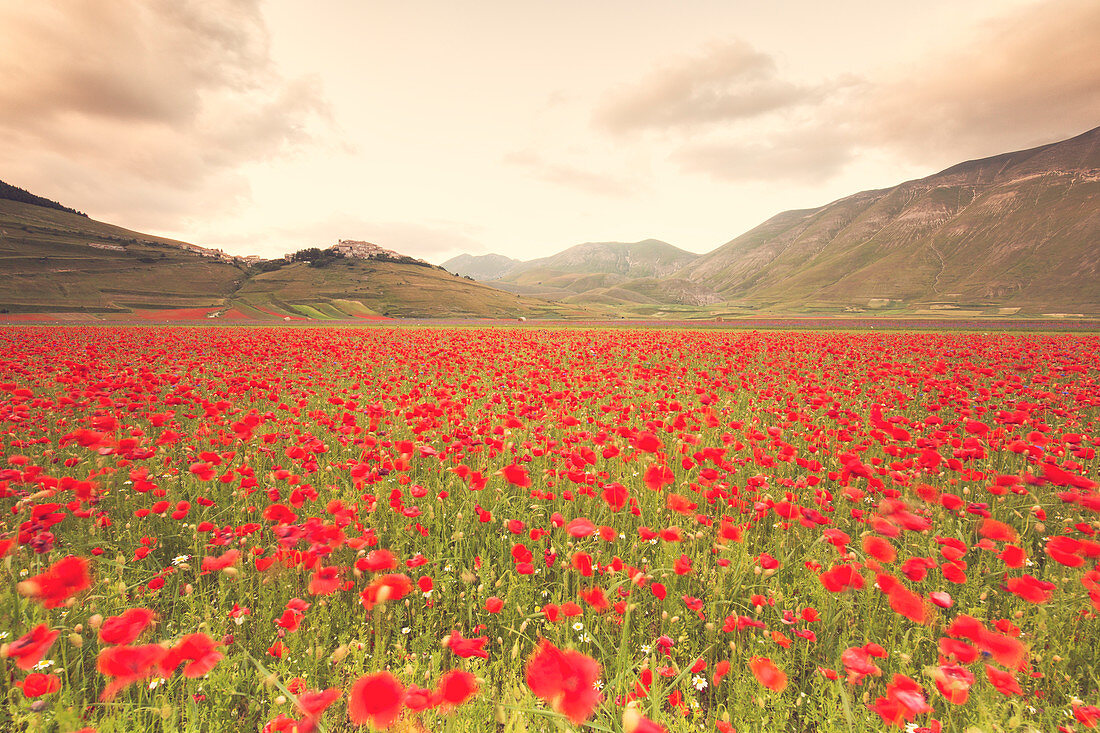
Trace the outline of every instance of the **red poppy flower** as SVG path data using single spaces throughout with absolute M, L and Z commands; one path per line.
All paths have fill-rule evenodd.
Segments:
M 753 657 L 750 661 L 749 666 L 754 676 L 760 684 L 776 692 L 781 692 L 787 687 L 787 675 L 778 668 L 771 659 L 764 657 Z
M 190 464 L 189 471 L 203 481 L 209 481 L 213 479 L 216 474 L 216 472 L 211 464 L 206 462 L 198 462 Z
M 933 675 L 938 689 L 949 702 L 956 705 L 962 705 L 968 700 L 969 692 L 971 686 L 975 680 L 974 676 L 966 669 L 958 665 L 941 665 L 933 670 Z
M 859 684 L 867 676 L 877 676 L 881 674 L 881 669 L 871 660 L 871 656 L 866 648 L 856 647 L 850 647 L 842 653 L 841 660 L 847 672 L 847 680 L 849 684 Z
M 819 580 L 828 591 L 838 593 L 850 588 L 858 590 L 864 586 L 864 579 L 857 569 L 848 564 L 839 564 L 824 572 L 819 576 Z
M 862 541 L 862 545 L 864 552 L 881 562 L 886 563 L 892 563 L 896 558 L 896 552 L 892 544 L 887 540 L 875 535 L 866 535 Z
M 176 645 L 169 649 L 159 663 L 161 676 L 167 677 L 171 675 L 182 662 L 187 661 L 187 665 L 183 668 L 182 673 L 185 677 L 194 678 L 200 677 L 208 673 L 225 656 L 216 648 L 222 644 L 213 640 L 204 633 L 195 633 L 183 637 Z
M 109 701 L 122 689 L 134 682 L 144 679 L 152 674 L 168 651 L 159 645 L 152 644 L 140 646 L 114 646 L 103 649 L 97 658 L 97 669 L 101 674 L 113 678 L 101 695 L 101 699 Z
M 485 659 L 489 659 L 489 653 L 483 649 L 488 642 L 488 637 L 463 638 L 459 632 L 456 630 L 452 632 L 450 637 L 444 639 L 443 646 L 449 648 L 453 653 L 462 658 L 477 657 Z
M 1006 582 L 1005 586 L 1010 592 L 1031 603 L 1036 604 L 1046 603 L 1051 597 L 1056 586 L 1052 583 L 1040 580 L 1031 575 L 1024 575 L 1017 578 L 1011 578 Z
M 233 566 L 238 560 L 240 556 L 240 550 L 232 549 L 219 556 L 207 556 L 203 558 L 201 565 L 202 572 L 215 572 Z
M 51 566 L 46 572 L 19 583 L 17 587 L 21 594 L 39 601 L 47 608 L 54 608 L 62 605 L 71 597 L 90 587 L 91 581 L 88 570 L 88 559 L 69 555 Z
M 418 712 L 435 707 L 440 704 L 439 692 L 433 690 L 414 686 L 410 686 L 406 692 L 405 699 L 405 707 L 413 712 Z
M 916 623 L 924 624 L 928 622 L 928 613 L 921 595 L 914 592 L 897 583 L 888 594 L 889 605 L 894 611 Z
M 129 609 L 119 616 L 113 616 L 104 621 L 99 630 L 99 638 L 102 643 L 119 645 L 133 643 L 152 622 L 155 617 L 155 612 L 145 608 Z
M 596 527 L 591 521 L 584 517 L 580 517 L 570 521 L 566 527 L 567 533 L 571 536 L 578 539 L 582 538 L 589 537 L 596 531 Z
M 406 574 L 388 574 L 376 577 L 360 595 L 362 604 L 367 611 L 371 610 L 375 605 L 403 598 L 412 590 L 412 582 Z
M 729 660 L 722 660 L 717 663 L 712 677 L 712 685 L 716 686 L 720 684 L 722 680 L 728 673 L 731 666 Z
M 1010 568 L 1019 568 L 1023 566 L 1027 559 L 1027 555 L 1022 548 L 1014 545 L 1007 545 L 997 556 Z
M 319 568 L 313 575 L 310 580 L 308 588 L 311 595 L 328 595 L 336 591 L 341 582 L 341 568 L 333 566 Z
M 969 664 L 976 660 L 979 654 L 979 650 L 967 643 L 947 637 L 941 637 L 938 643 L 940 654 L 946 657 L 953 657 L 963 664 Z
M 892 681 L 887 687 L 887 697 L 880 697 L 869 708 L 878 714 L 886 724 L 902 727 L 904 721 L 912 721 L 916 716 L 932 712 L 932 708 L 927 703 L 922 689 L 916 681 L 904 675 L 895 674 Z
M 668 466 L 660 464 L 650 465 L 644 473 L 643 480 L 647 487 L 654 491 L 660 491 L 663 486 L 674 483 L 675 479 L 671 470 Z
M 367 675 L 356 680 L 349 691 L 348 712 L 351 722 L 358 725 L 370 724 L 377 728 L 386 729 L 396 721 L 404 706 L 405 687 L 387 671 L 377 673 Z
M 633 439 L 632 443 L 635 448 L 640 451 L 650 453 L 655 453 L 661 450 L 663 446 L 659 437 L 650 432 L 642 432 Z
M 342 697 L 343 691 L 338 688 L 330 688 L 320 691 L 305 690 L 297 694 L 296 708 L 308 718 L 317 719 L 329 706 Z
M 280 714 L 270 721 L 261 729 L 261 733 L 311 733 L 315 728 L 315 724 L 311 719 L 307 718 L 300 720 L 295 720 L 289 717 L 284 714 Z
M 473 675 L 461 670 L 455 669 L 444 674 L 437 683 L 436 692 L 442 705 L 456 708 L 478 692 L 479 687 Z
M 60 631 L 50 629 L 44 624 L 40 624 L 27 633 L 9 644 L 2 646 L 3 656 L 16 659 L 16 666 L 23 670 L 29 670 L 42 659 L 59 636 Z
M 611 483 L 604 487 L 601 494 L 602 498 L 613 511 L 620 511 L 626 503 L 629 496 L 628 490 L 622 485 L 618 483 Z
M 979 527 L 979 533 L 987 539 L 1012 543 L 1017 541 L 1017 533 L 1011 526 L 990 518 L 984 518 Z
M 1015 677 L 1011 671 L 1001 670 L 986 664 L 985 669 L 990 683 L 1001 693 L 1006 696 L 1015 695 L 1023 695 L 1024 693 Z
M 1100 719 L 1100 707 L 1095 706 L 1073 705 L 1073 712 L 1075 719 L 1085 727 L 1092 729 L 1097 727 L 1097 724 Z
M 597 586 L 580 590 L 579 593 L 582 599 L 595 611 L 600 612 L 607 610 L 610 606 L 605 593 L 601 587 Z
M 590 717 L 603 697 L 595 687 L 600 671 L 600 665 L 593 659 L 573 650 L 562 651 L 544 638 L 528 661 L 525 672 L 526 682 L 535 695 L 551 704 L 554 710 L 565 715 L 575 724 L 579 725 Z
M 523 488 L 531 487 L 531 480 L 526 469 L 515 464 L 511 464 L 501 469 L 501 473 L 508 482 L 514 485 Z
M 279 618 L 275 620 L 275 624 L 280 627 L 291 633 L 297 631 L 300 626 L 303 615 L 304 614 L 289 608 L 284 610 L 283 614 Z
M 398 561 L 394 554 L 387 549 L 382 548 L 370 552 L 356 563 L 357 568 L 364 572 L 374 572 L 393 569 L 397 567 Z
M 55 675 L 49 675 L 38 673 L 31 673 L 22 682 L 22 688 L 24 696 L 28 698 L 37 698 L 55 692 L 61 688 L 61 680 Z

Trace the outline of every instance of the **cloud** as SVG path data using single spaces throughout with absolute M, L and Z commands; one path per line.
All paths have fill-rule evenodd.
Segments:
M 740 39 L 712 47 L 700 56 L 684 59 L 653 72 L 634 87 L 617 91 L 609 96 L 595 114 L 596 124 L 611 132 L 622 133 L 647 129 L 689 129 L 707 125 L 746 120 L 779 110 L 820 102 L 837 84 L 803 85 L 781 78 L 774 57 L 757 50 Z
M 1100 125 L 1100 57 L 1095 47 L 1100 34 L 1100 4 L 1094 0 L 1052 0 L 1025 5 L 976 27 L 963 28 L 940 48 L 865 77 L 847 76 L 815 84 L 784 78 L 774 58 L 740 41 L 713 46 L 696 56 L 670 63 L 630 88 L 609 94 L 594 116 L 598 124 L 614 134 L 649 129 L 671 133 L 656 142 L 665 147 L 669 160 L 685 171 L 732 182 L 780 181 L 821 184 L 838 174 L 862 152 L 905 167 L 928 166 L 928 172 L 958 162 L 1065 139 Z
M 310 78 L 285 79 L 271 59 L 267 29 L 256 0 L 216 0 L 202 3 L 130 0 L 37 0 L 33 3 L 0 0 L 0 125 L 0 165 L 19 186 L 72 196 L 92 214 L 109 215 L 134 212 L 136 203 L 154 207 L 143 211 L 162 225 L 171 217 L 199 209 L 223 209 L 248 196 L 247 184 L 238 169 L 245 164 L 288 153 L 314 140 L 314 129 L 327 129 L 331 119 L 318 81 Z
M 620 179 L 613 176 L 565 163 L 548 161 L 542 155 L 530 150 L 522 150 L 503 155 L 503 161 L 521 168 L 534 178 L 545 182 L 602 196 L 625 196 L 637 191 L 639 187 L 637 183 Z
M 852 157 L 857 141 L 850 129 L 841 126 L 821 125 L 808 125 L 798 128 L 788 129 L 749 141 L 713 141 L 683 146 L 672 155 L 672 160 L 687 172 L 702 173 L 719 180 L 738 182 L 779 181 L 813 184 L 824 182 L 840 172 Z
M 965 45 L 947 52 L 930 65 L 908 67 L 904 72 L 881 78 L 867 92 L 854 115 L 864 123 L 866 140 L 918 160 L 953 160 L 990 155 L 1057 140 L 1083 132 L 1100 124 L 1100 53 L 1096 53 L 1100 30 L 1100 4 L 1093 0 L 1051 0 L 1039 2 L 987 23 L 973 34 Z

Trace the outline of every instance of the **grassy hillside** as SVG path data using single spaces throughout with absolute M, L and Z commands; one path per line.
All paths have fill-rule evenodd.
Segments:
M 301 261 L 270 272 L 201 255 L 188 249 L 192 245 L 128 230 L 65 211 L 9 200 L 0 200 L 0 314 L 43 313 L 80 313 L 111 317 L 130 317 L 150 311 L 177 311 L 198 319 L 210 314 L 233 318 L 277 319 L 292 318 L 335 319 L 380 317 L 452 318 L 591 317 L 595 312 L 583 306 L 550 303 L 506 293 L 429 266 L 369 260 L 341 260 L 324 267 L 312 267 Z
M 1100 313 L 1100 128 L 1067 141 L 956 165 L 940 173 L 888 189 L 858 193 L 819 208 L 782 213 L 682 269 L 678 276 L 713 288 L 726 299 L 744 302 L 760 308 L 847 309 L 872 308 L 924 312 L 1018 307 L 1029 312 Z
M 343 310 L 339 301 L 359 303 L 372 314 L 393 317 L 553 318 L 583 316 L 589 313 L 583 308 L 551 303 L 509 293 L 450 274 L 439 268 L 407 264 L 348 259 L 320 268 L 311 267 L 305 263 L 294 263 L 276 271 L 258 274 L 246 281 L 234 295 L 233 303 L 282 314 L 302 313 L 294 307 L 301 306 L 320 311 L 325 317 L 336 317 L 317 306 L 331 303 Z
M 128 312 L 135 309 L 191 308 L 216 305 L 233 292 L 247 275 L 242 267 L 194 254 L 181 248 L 183 243 L 135 232 L 64 211 L 8 200 L 0 200 L 0 295 L 0 309 L 9 312 Z

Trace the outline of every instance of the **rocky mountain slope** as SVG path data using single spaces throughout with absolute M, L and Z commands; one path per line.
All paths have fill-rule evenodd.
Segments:
M 818 208 L 784 212 L 682 268 L 676 276 L 712 288 L 725 299 L 745 301 L 763 307 L 796 304 L 821 307 L 961 309 L 994 306 L 1061 311 L 1100 311 L 1100 131 L 1100 127 L 1069 140 L 959 164 L 936 174 L 886 189 L 861 192 Z

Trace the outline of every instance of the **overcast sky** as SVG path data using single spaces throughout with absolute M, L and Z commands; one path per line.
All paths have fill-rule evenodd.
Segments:
M 438 263 L 455 254 L 497 252 L 525 260 L 587 241 L 632 241 L 654 237 L 695 252 L 707 252 L 783 210 L 818 206 L 859 190 L 889 186 L 971 159 L 1064 139 L 1100 125 L 1100 2 L 1094 0 L 926 0 L 918 4 L 869 0 L 468 0 L 317 0 L 0 0 L 0 179 L 120 225 L 243 254 L 274 256 L 308 246 L 330 246 L 339 238 L 363 239 Z

